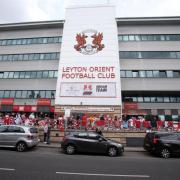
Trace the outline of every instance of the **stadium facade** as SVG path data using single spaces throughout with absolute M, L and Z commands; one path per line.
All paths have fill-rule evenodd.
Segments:
M 21 23 L 0 24 L 0 112 L 63 112 L 65 108 L 70 108 L 75 111 L 79 112 L 120 114 L 122 113 L 132 115 L 145 115 L 147 114 L 158 115 L 162 117 L 168 115 L 175 119 L 180 115 L 180 17 L 163 17 L 129 18 L 114 18 L 112 11 L 112 7 L 102 6 L 81 8 L 80 12 L 85 14 L 81 15 L 87 18 L 87 22 L 83 27 L 80 19 L 77 8 L 69 8 L 66 21 L 52 21 Z M 62 71 L 67 72 L 74 66 L 75 69 L 82 68 L 78 71 L 90 72 L 81 75 L 81 79 L 77 80 L 72 78 L 65 83 L 62 79 Z M 86 38 L 90 37 L 92 41 L 86 46 L 77 46 L 77 34 Z M 98 46 L 91 44 L 96 35 L 100 36 L 103 35 Z M 103 81 L 92 80 L 93 72 Z M 93 9 L 94 8 L 100 14 L 96 18 L 92 15 Z M 89 66 L 85 67 L 83 58 Z M 106 15 L 110 10 L 110 19 Z M 65 73 L 66 80 L 70 74 Z M 74 57 L 78 62 L 71 61 Z M 103 90 L 103 96 L 98 92 Z M 75 82 L 77 86 L 70 86 Z M 76 18 L 73 13 L 77 13 Z M 100 72 L 100 76 L 95 72 Z M 66 90 L 61 90 L 63 86 Z M 66 95 L 69 91 L 71 95 Z M 96 92 L 92 91 L 95 87 Z M 70 51 L 66 48 L 72 48 Z M 118 55 L 118 64 L 117 61 L 117 53 Z M 83 92 L 79 89 L 83 88 Z M 102 24 L 100 21 L 102 17 Z

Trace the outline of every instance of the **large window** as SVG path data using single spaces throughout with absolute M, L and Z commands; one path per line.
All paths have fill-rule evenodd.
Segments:
M 49 98 L 54 99 L 55 97 L 55 90 L 47 90 L 49 91 L 45 90 L 0 90 L 0 98 L 13 98 L 24 99 L 25 98 L 29 99 L 44 98 Z
M 180 59 L 180 52 L 178 51 L 120 51 L 119 54 L 121 59 Z
M 151 103 L 149 102 L 154 103 L 180 103 L 180 96 L 136 96 L 138 97 L 130 96 L 123 96 L 123 102 L 132 102 L 147 103 Z
M 180 69 L 179 71 L 175 70 L 148 70 L 121 70 L 121 78 L 180 78 Z
M 53 53 L 36 53 L 20 54 L 1 54 L 0 57 L 0 61 L 21 61 L 36 60 L 58 60 L 59 58 L 60 53 L 56 52 L 51 52 Z
M 57 78 L 57 71 L 53 70 L 55 71 L 25 71 L 21 72 L 17 71 L 13 72 L 0 72 L 0 79 L 22 79 L 27 78 L 25 79 L 42 78 Z
M 45 44 L 60 43 L 62 42 L 62 37 L 60 36 L 56 36 L 54 37 L 41 37 L 31 38 L 27 38 L 11 39 L 0 39 L 0 46 L 18 45 L 23 45 L 38 44 Z
M 118 35 L 119 42 L 120 41 L 180 41 L 180 34 L 162 34 L 164 35 L 156 34 L 131 34 L 129 35 Z

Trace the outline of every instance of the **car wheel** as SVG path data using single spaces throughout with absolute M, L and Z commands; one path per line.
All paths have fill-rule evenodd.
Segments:
M 74 154 L 75 152 L 75 146 L 70 144 L 66 146 L 66 153 L 70 155 Z
M 117 155 L 117 151 L 116 147 L 110 147 L 108 150 L 108 155 L 111 157 L 113 157 Z
M 16 150 L 19 152 L 21 152 L 25 151 L 27 147 L 25 142 L 19 142 L 16 146 Z
M 167 148 L 163 148 L 161 151 L 161 155 L 162 157 L 167 159 L 168 158 L 169 158 L 171 154 L 169 149 Z

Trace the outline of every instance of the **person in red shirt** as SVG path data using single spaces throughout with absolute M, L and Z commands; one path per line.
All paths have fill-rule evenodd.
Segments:
M 10 125 L 11 120 L 9 116 L 10 115 L 6 115 L 4 119 L 4 124 L 6 125 Z

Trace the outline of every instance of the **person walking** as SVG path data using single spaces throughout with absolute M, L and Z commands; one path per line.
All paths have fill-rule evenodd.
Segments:
M 47 139 L 48 127 L 48 123 L 46 121 L 44 128 L 44 143 L 47 143 Z
M 47 135 L 47 144 L 50 144 L 50 138 L 51 130 L 51 126 L 50 122 L 48 122 Z

